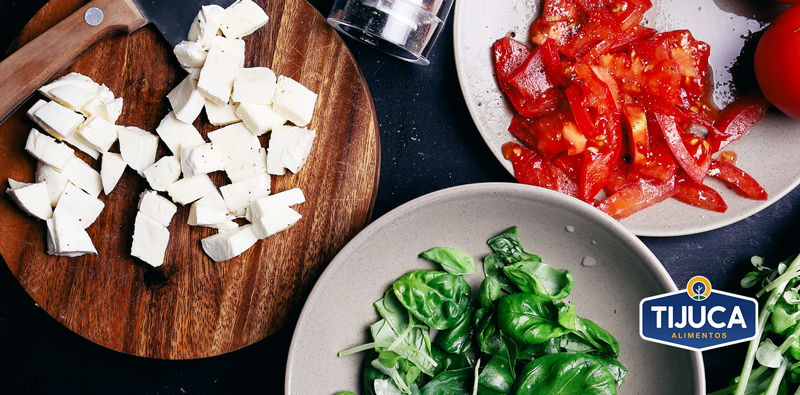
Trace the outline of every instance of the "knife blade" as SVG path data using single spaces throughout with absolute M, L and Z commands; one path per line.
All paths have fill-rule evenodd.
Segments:
M 189 29 L 202 6 L 216 4 L 226 8 L 236 0 L 93 0 L 0 62 L 0 87 L 3 87 L 3 95 L 0 95 L 0 122 L 4 121 L 14 110 L 40 87 L 90 47 L 111 33 L 121 32 L 130 34 L 148 23 L 153 23 L 170 45 L 174 46 L 186 39 Z

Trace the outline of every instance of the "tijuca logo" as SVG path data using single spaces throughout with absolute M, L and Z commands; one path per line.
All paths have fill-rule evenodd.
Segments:
M 689 280 L 686 290 L 664 294 L 642 300 L 640 304 L 640 334 L 643 339 L 682 348 L 701 351 L 750 340 L 756 335 L 758 306 L 754 299 L 712 289 L 709 280 L 699 275 Z

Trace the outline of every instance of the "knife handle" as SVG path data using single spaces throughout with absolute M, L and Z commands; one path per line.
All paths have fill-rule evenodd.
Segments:
M 12 112 L 42 85 L 68 65 L 83 52 L 109 34 L 116 32 L 130 33 L 145 25 L 147 21 L 130 0 L 93 0 L 15 52 L 0 63 L 0 86 L 3 90 L 0 100 L 0 122 L 4 121 Z M 103 11 L 103 20 L 98 26 L 90 26 L 85 19 L 86 11 L 92 7 L 96 7 Z

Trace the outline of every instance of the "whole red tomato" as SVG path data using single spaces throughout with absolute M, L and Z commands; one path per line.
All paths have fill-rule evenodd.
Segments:
M 800 119 L 800 74 L 798 70 L 800 63 L 800 3 L 785 10 L 768 26 L 758 44 L 755 54 L 754 64 L 757 80 L 766 99 L 784 113 L 796 119 Z

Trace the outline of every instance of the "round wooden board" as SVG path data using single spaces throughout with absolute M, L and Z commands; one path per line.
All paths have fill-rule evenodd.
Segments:
M 213 229 L 187 226 L 189 207 L 180 207 L 169 228 L 170 238 L 164 265 L 155 269 L 129 255 L 139 194 L 149 185 L 129 168 L 111 194 L 99 196 L 107 206 L 96 222 L 87 229 L 99 253 L 75 258 L 47 256 L 44 223 L 24 214 L 5 193 L 0 201 L 0 253 L 19 282 L 43 309 L 65 326 L 93 342 L 120 352 L 153 358 L 186 359 L 214 356 L 244 347 L 266 337 L 296 315 L 316 279 L 332 258 L 368 221 L 376 194 L 380 157 L 376 115 L 368 87 L 350 51 L 324 18 L 305 0 L 256 0 L 271 17 L 267 25 L 248 37 L 246 67 L 269 66 L 275 73 L 292 77 L 319 94 L 311 125 L 318 132 L 309 160 L 299 173 L 273 177 L 273 193 L 300 186 L 308 201 L 294 208 L 304 217 L 290 229 L 260 242 L 230 262 L 213 263 L 202 251 L 200 240 L 217 232 Z M 109 36 L 83 54 L 61 74 L 78 71 L 107 86 L 126 103 L 118 123 L 153 131 L 170 109 L 165 95 L 185 77 L 169 46 L 152 25 L 131 34 Z M 32 183 L 37 162 L 24 149 L 26 136 L 34 125 L 23 113 L 42 95 L 36 94 L 0 126 L 0 178 L 5 184 L 7 177 Z M 52 0 L 28 25 L 16 42 L 23 44 L 85 3 L 78 0 Z M 194 124 L 202 134 L 215 130 L 202 114 Z M 220 172 L 211 175 L 218 187 L 228 182 L 226 176 Z M 75 152 L 99 171 L 100 162 Z M 161 143 L 159 157 L 169 152 Z

